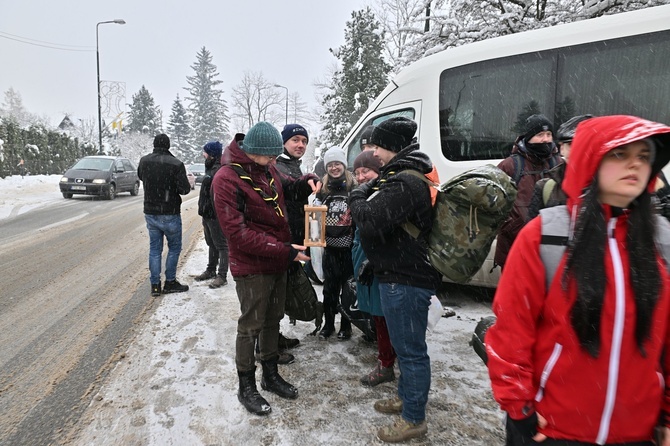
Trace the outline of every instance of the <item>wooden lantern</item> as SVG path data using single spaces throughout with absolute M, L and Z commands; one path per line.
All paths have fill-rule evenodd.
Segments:
M 326 214 L 329 207 L 322 205 L 320 206 L 304 205 L 305 217 L 305 234 L 304 245 L 308 247 L 325 247 L 326 245 L 325 235 L 326 231 Z

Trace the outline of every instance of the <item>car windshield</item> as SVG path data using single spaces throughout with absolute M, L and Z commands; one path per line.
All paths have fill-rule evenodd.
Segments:
M 110 159 L 96 158 L 81 158 L 71 169 L 84 170 L 97 170 L 101 171 L 110 169 L 113 162 L 114 161 Z
M 204 164 L 194 164 L 188 167 L 190 171 L 196 175 L 203 174 L 204 174 L 205 170 L 205 168 Z

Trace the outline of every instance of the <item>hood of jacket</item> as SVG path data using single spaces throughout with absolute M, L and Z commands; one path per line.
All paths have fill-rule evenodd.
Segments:
M 382 177 L 390 171 L 416 170 L 424 174 L 430 173 L 433 169 L 433 165 L 428 155 L 418 149 L 420 144 L 416 143 L 408 146 L 400 151 L 389 163 L 380 169 L 380 177 Z
M 593 181 L 604 155 L 613 149 L 620 146 L 647 138 L 654 140 L 656 149 L 648 190 L 652 192 L 656 176 L 670 160 L 670 127 L 665 125 L 633 116 L 621 115 L 614 115 L 592 118 L 582 122 L 578 125 L 571 148 L 570 161 L 567 165 L 562 187 L 566 194 L 570 205 L 579 205 L 582 193 Z

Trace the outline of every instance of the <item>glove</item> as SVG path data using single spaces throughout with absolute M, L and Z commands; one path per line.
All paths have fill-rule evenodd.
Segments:
M 512 429 L 514 433 L 514 436 L 518 438 L 518 444 L 529 445 L 536 444 L 531 438 L 537 434 L 538 420 L 537 412 L 533 412 L 532 415 L 520 420 L 515 420 L 508 416 L 507 417 L 507 425 L 508 429 Z
M 350 201 L 361 199 L 366 200 L 370 194 L 372 186 L 369 181 L 368 183 L 363 184 L 354 189 L 350 193 Z
M 374 277 L 372 264 L 366 259 L 361 264 L 358 270 L 358 277 L 357 282 L 364 286 L 371 286 L 373 282 Z

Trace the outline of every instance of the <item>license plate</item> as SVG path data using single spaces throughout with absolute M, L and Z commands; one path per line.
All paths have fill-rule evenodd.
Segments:
M 71 190 L 86 190 L 86 186 L 71 186 Z

